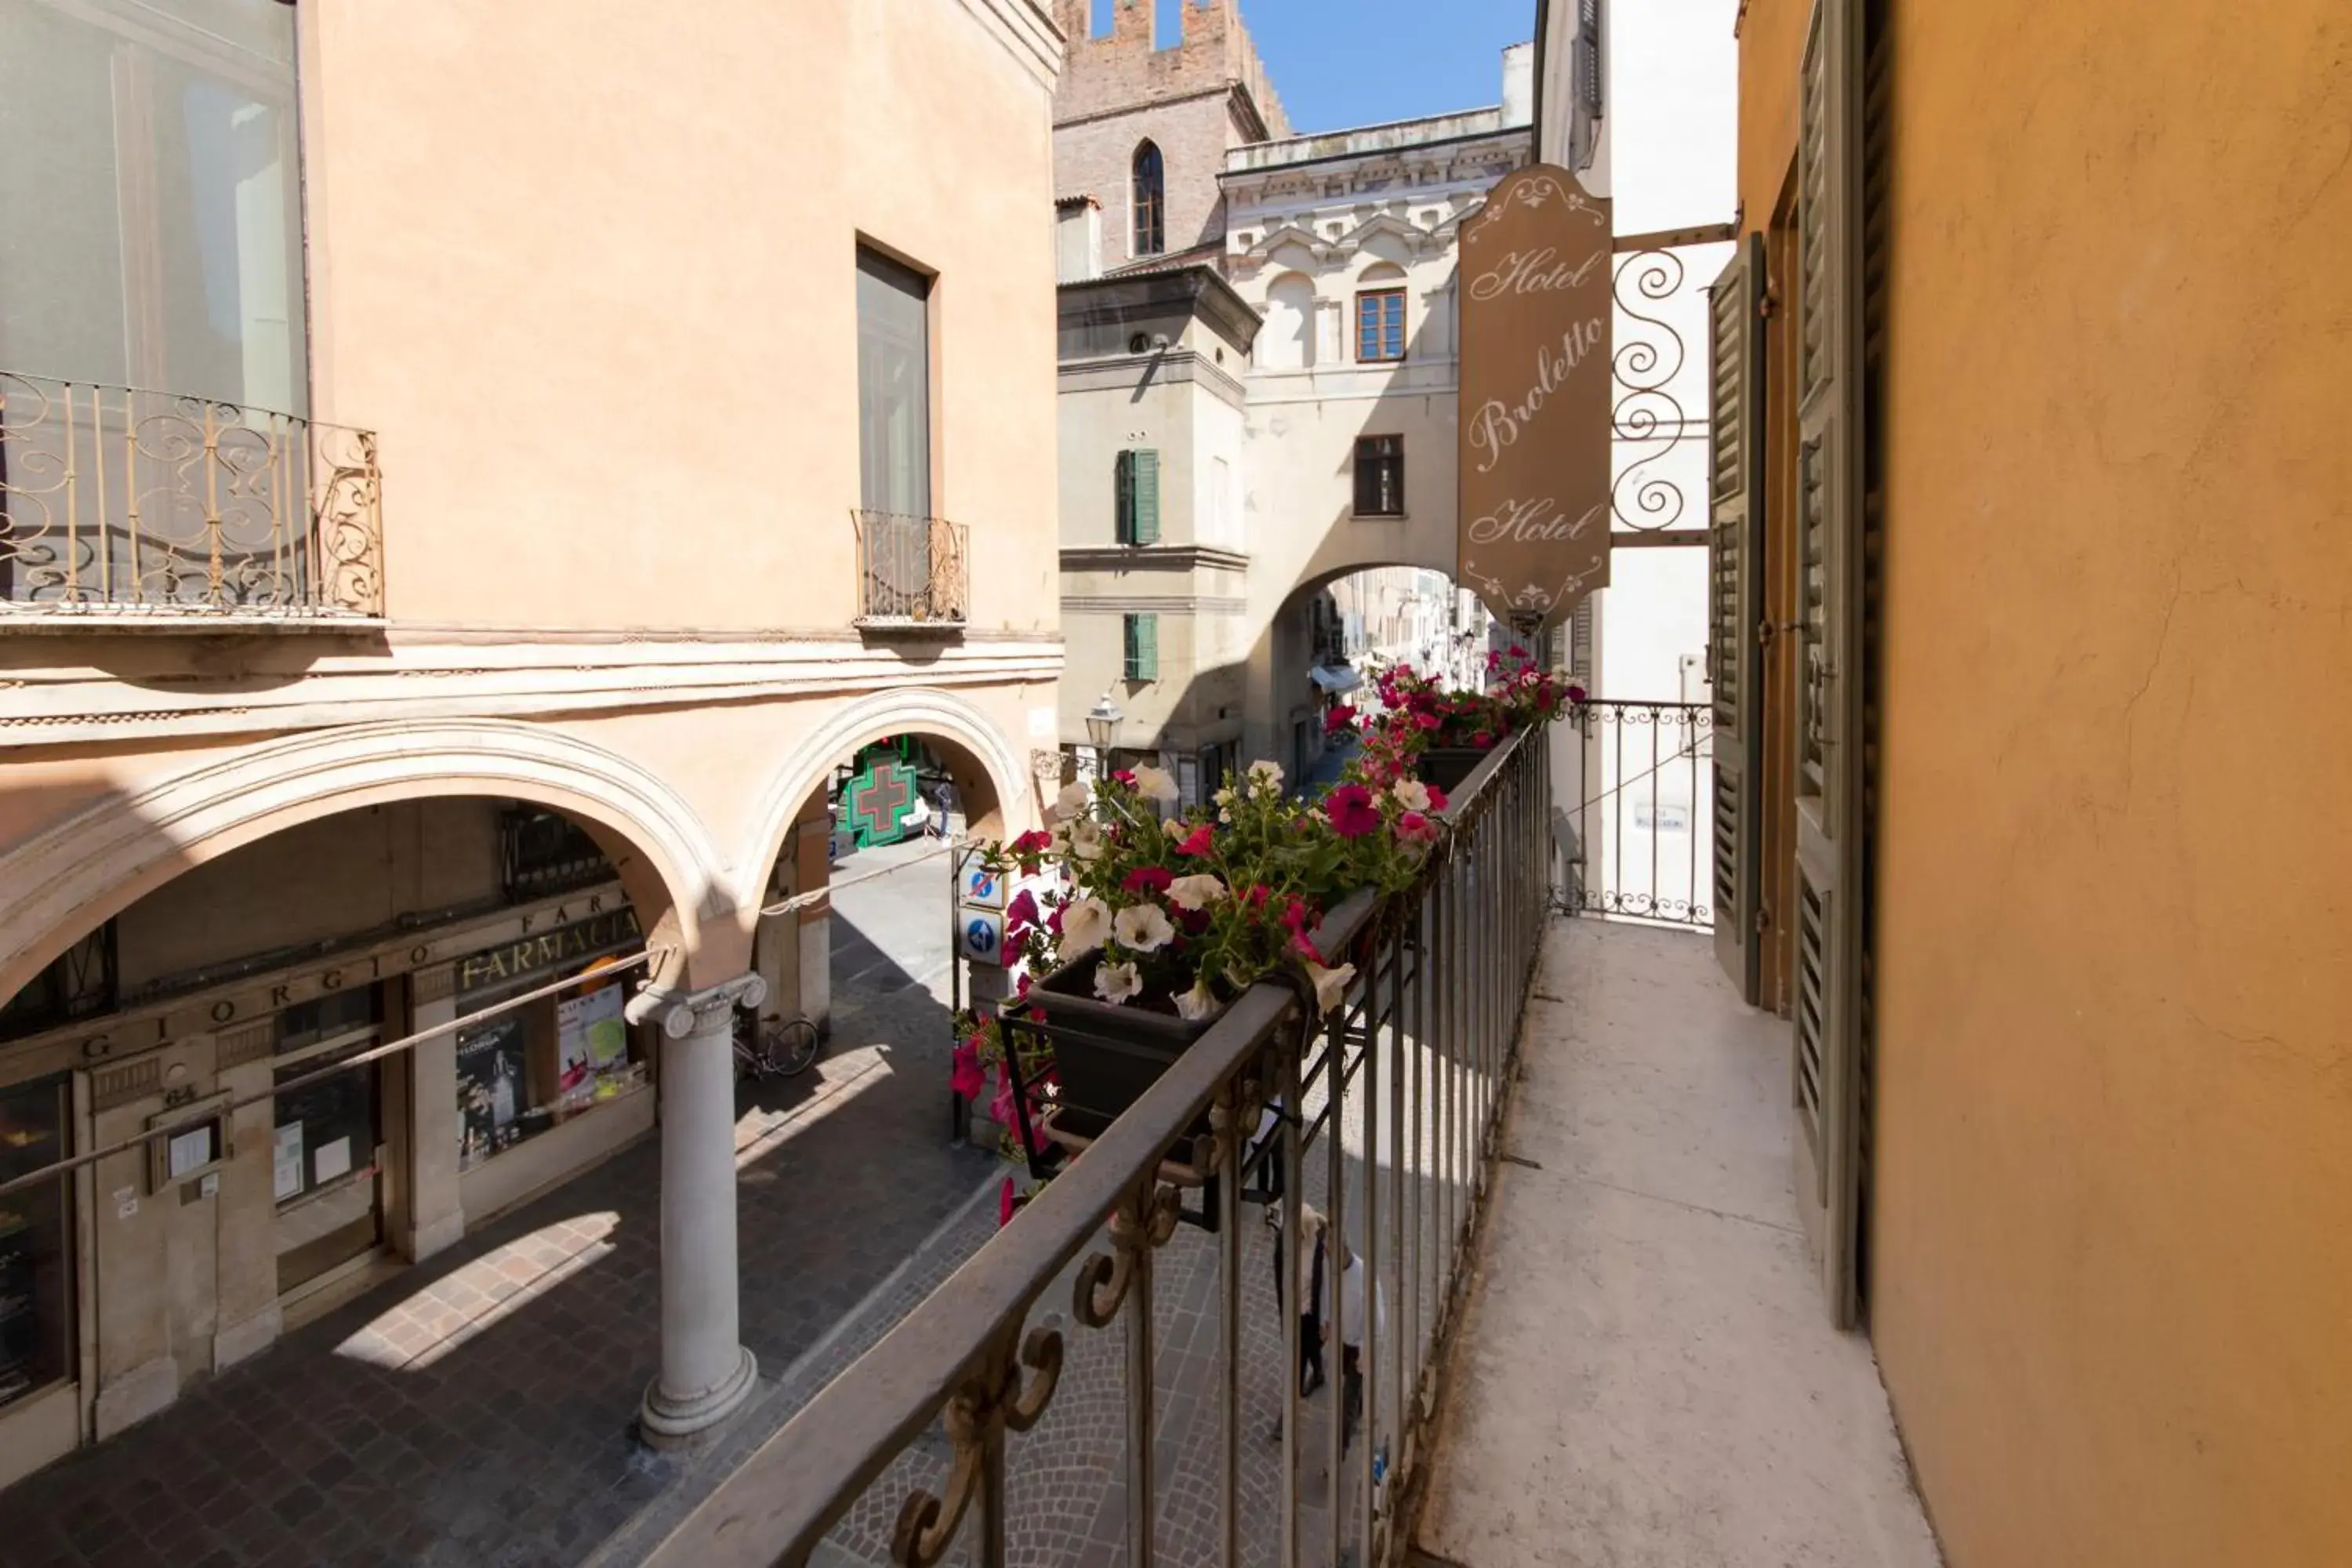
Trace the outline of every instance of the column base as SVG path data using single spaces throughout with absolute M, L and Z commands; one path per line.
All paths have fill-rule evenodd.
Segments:
M 709 1441 L 746 1405 L 757 1381 L 757 1360 L 750 1349 L 739 1347 L 740 1361 L 732 1373 L 716 1387 L 681 1400 L 664 1392 L 657 1378 L 649 1385 L 641 1403 L 638 1422 L 641 1437 L 649 1447 L 667 1450 L 692 1448 Z

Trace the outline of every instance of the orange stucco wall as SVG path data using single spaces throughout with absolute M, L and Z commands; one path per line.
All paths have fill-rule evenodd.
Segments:
M 1956 1568 L 2352 1563 L 2352 908 L 2345 779 L 2352 776 L 2352 442 L 2344 432 L 2352 390 L 2352 17 L 2338 0 L 1898 4 L 1895 22 L 1885 739 L 1879 916 L 1879 1125 L 1872 1333 L 1927 1502 Z M 1753 224 L 1786 163 L 1803 4 L 1758 0 L 1746 21 L 1742 176 Z

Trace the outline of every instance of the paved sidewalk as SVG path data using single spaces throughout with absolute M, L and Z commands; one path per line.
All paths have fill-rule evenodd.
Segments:
M 190 1393 L 157 1417 L 0 1493 L 0 1562 L 11 1568 L 282 1568 L 412 1563 L 468 1568 L 569 1568 L 691 1473 L 631 1442 L 627 1428 L 658 1358 L 658 1142 L 649 1139 Z M 940 1278 L 983 1231 L 940 1231 L 995 1167 L 991 1156 L 948 1144 L 944 914 L 909 937 L 889 924 L 896 876 L 836 895 L 835 939 L 867 973 L 837 998 L 832 1049 L 809 1074 L 741 1092 L 738 1130 L 743 1331 L 768 1385 L 862 1306 L 873 1337 L 912 1301 L 906 1290 L 870 1298 L 932 1240 L 929 1267 Z M 892 956 L 878 969 L 862 919 Z M 940 868 L 933 898 L 943 910 L 947 873 Z
M 1737 1002 L 1702 936 L 1581 920 L 1553 926 L 1527 1028 L 1524 1065 L 1495 1185 L 1417 1543 L 1439 1560 L 1486 1568 L 1538 1563 L 1715 1565 L 1720 1568 L 1931 1568 L 1940 1560 L 1908 1477 L 1868 1341 L 1832 1328 L 1792 1194 L 1787 1026 Z

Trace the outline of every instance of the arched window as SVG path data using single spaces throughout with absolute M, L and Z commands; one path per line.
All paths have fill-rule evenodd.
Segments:
M 1140 143 L 1133 158 L 1131 188 L 1132 225 L 1132 255 L 1138 258 L 1159 254 L 1166 250 L 1164 175 L 1162 156 L 1156 144 L 1148 140 Z

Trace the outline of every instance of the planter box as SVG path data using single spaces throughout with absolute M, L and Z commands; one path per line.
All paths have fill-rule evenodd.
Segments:
M 1056 970 L 1032 987 L 1028 999 L 1045 1013 L 1041 1028 L 1054 1046 L 1066 1125 L 1092 1135 L 1125 1110 L 1181 1056 L 1223 1017 L 1225 1006 L 1194 1022 L 1137 1006 L 1108 1004 L 1091 994 L 1098 954 L 1090 954 Z
M 1468 747 L 1430 748 L 1420 753 L 1415 762 L 1418 775 L 1423 781 L 1450 794 L 1455 791 L 1475 768 L 1491 752 Z

